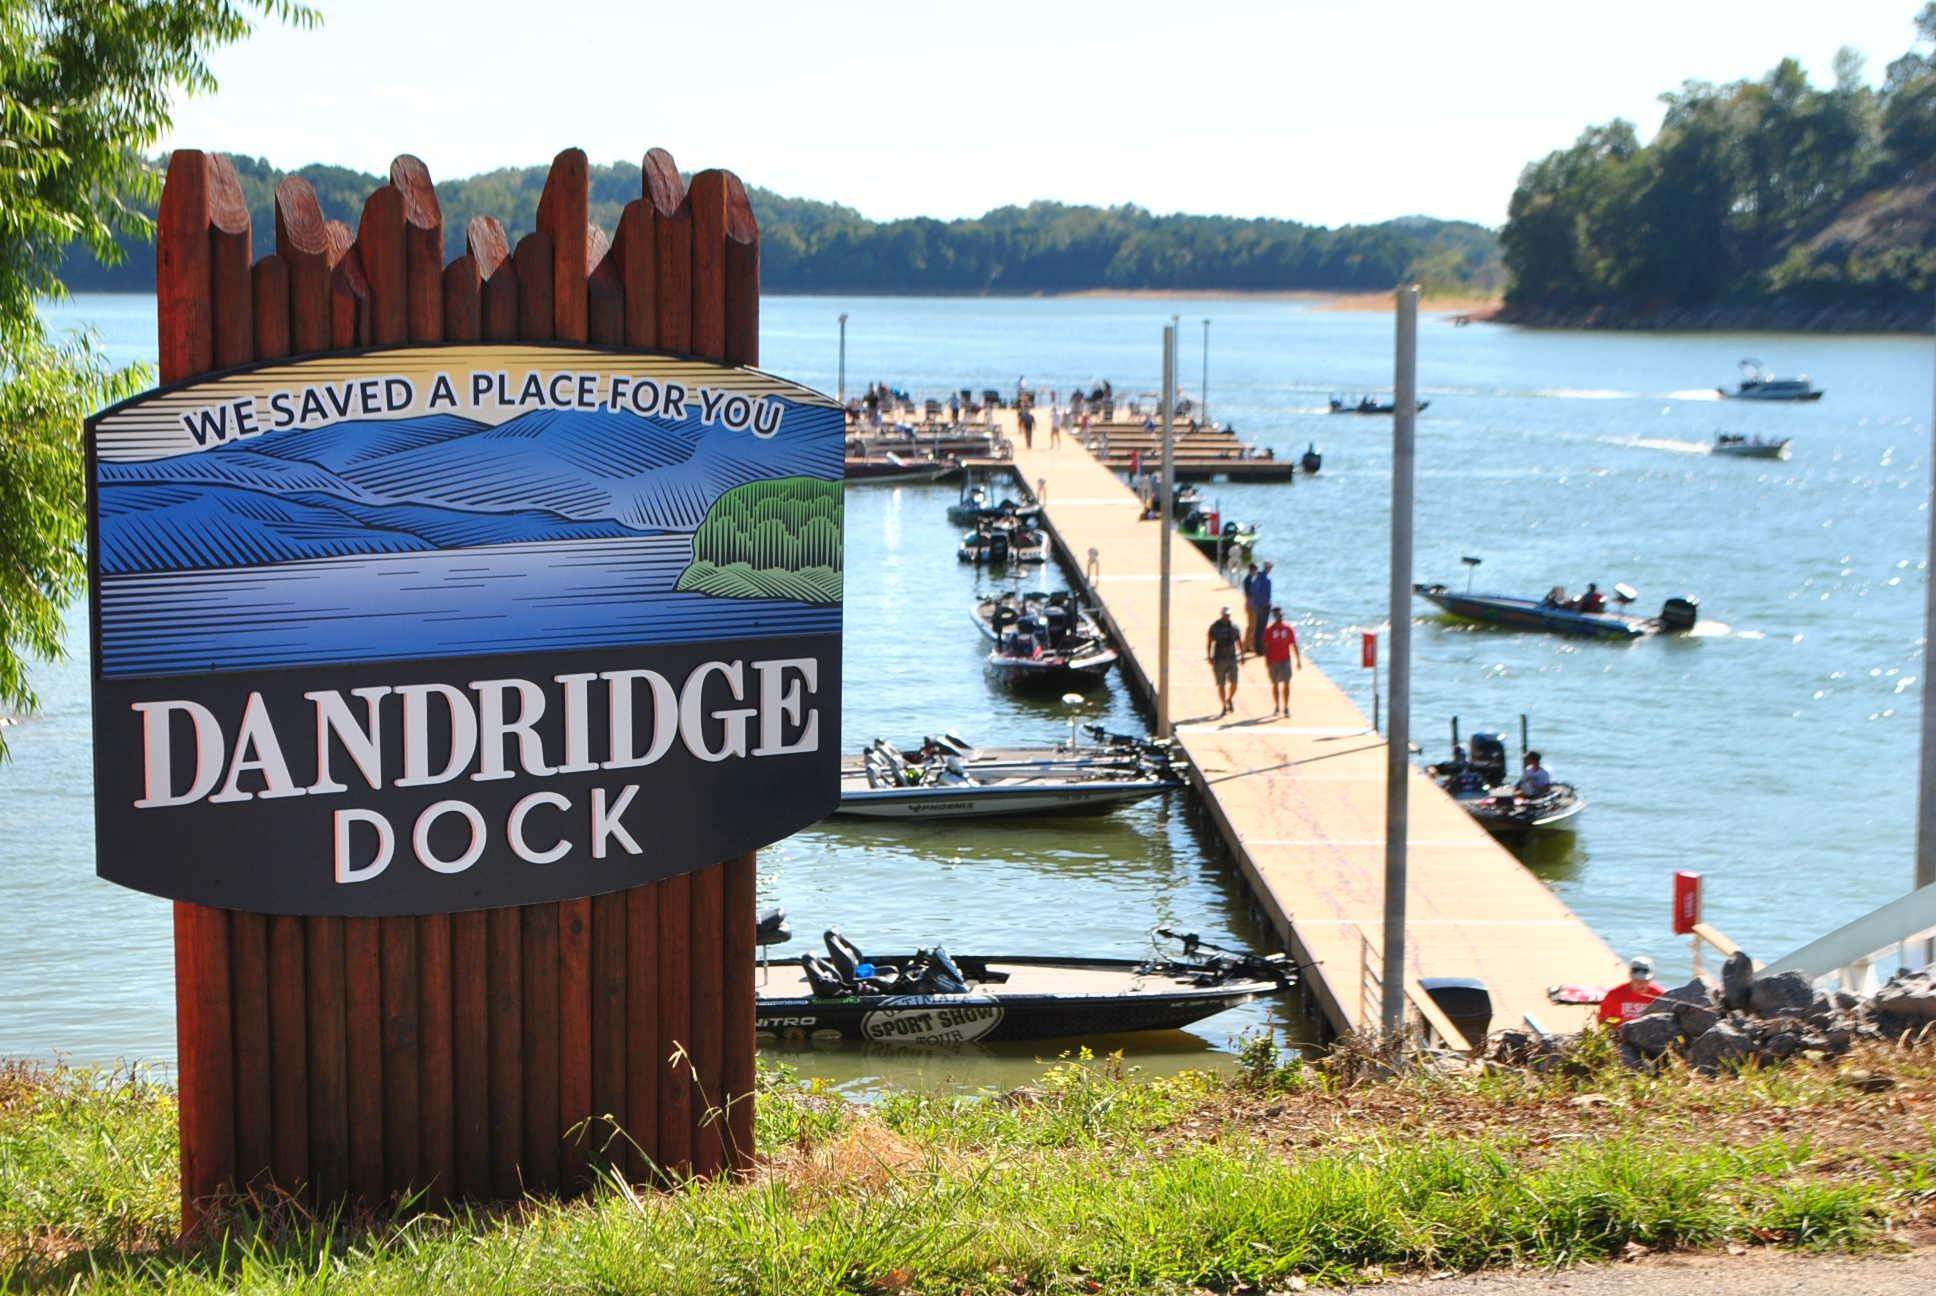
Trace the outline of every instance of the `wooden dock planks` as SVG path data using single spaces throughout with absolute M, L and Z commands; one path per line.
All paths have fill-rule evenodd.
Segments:
M 1242 624 L 1242 594 L 1189 544 L 1173 544 L 1171 719 L 1192 766 L 1192 779 L 1261 909 L 1307 972 L 1306 979 L 1334 1028 L 1347 1033 L 1364 1023 L 1363 965 L 1368 942 L 1376 968 L 1382 921 L 1385 744 L 1344 692 L 1310 663 L 1294 677 L 1291 719 L 1270 718 L 1270 690 L 1260 658 L 1244 660 L 1235 715 L 1222 720 L 1204 651 L 1207 627 L 1225 605 Z M 1552 1030 L 1581 1025 L 1583 1010 L 1550 1005 L 1544 989 L 1556 983 L 1598 984 L 1618 974 L 1620 962 L 1604 941 L 1422 774 L 1412 784 L 1408 961 L 1412 976 L 1478 976 L 1492 989 L 1495 1027 L 1517 1025 L 1531 1012 Z M 1070 570 L 1096 601 L 1125 652 L 1121 669 L 1146 700 L 1154 693 L 1160 533 L 1127 486 L 1071 438 L 1051 450 L 1039 424 L 1034 449 L 1012 434 L 1016 470 L 1027 483 L 1046 482 L 1046 514 Z M 1097 578 L 1091 583 L 1084 573 L 1090 551 L 1097 553 Z M 1288 587 L 1295 574 L 1280 566 L 1279 589 Z M 1286 616 L 1296 618 L 1296 595 L 1286 595 Z

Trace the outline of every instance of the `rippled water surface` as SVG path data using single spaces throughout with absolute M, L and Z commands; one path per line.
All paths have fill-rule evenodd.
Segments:
M 1577 835 L 1538 852 L 1532 864 L 1621 950 L 1651 950 L 1672 972 L 1686 957 L 1668 930 L 1668 876 L 1678 867 L 1707 873 L 1709 918 L 1749 948 L 1770 957 L 1902 891 L 1910 881 L 1933 355 L 1928 339 L 1536 333 L 1430 319 L 1422 326 L 1418 578 L 1463 581 L 1462 555 L 1483 556 L 1475 587 L 1536 594 L 1555 584 L 1631 582 L 1650 611 L 1667 594 L 1697 594 L 1714 633 L 1619 646 L 1461 628 L 1426 618 L 1416 639 L 1415 740 L 1437 757 L 1450 719 L 1509 727 L 1525 711 L 1550 766 L 1591 798 Z M 1207 487 L 1226 512 L 1259 521 L 1282 599 L 1300 616 L 1308 651 L 1369 706 L 1369 680 L 1357 667 L 1357 631 L 1383 620 L 1390 421 L 1325 414 L 1328 393 L 1390 386 L 1390 319 L 1285 301 L 768 299 L 763 367 L 826 390 L 835 386 L 835 316 L 849 312 L 849 384 L 881 379 L 924 393 L 1016 383 L 1063 390 L 1107 376 L 1124 395 L 1155 386 L 1160 325 L 1183 311 L 1183 380 L 1199 386 L 1201 318 L 1211 316 L 1211 413 L 1280 452 L 1322 449 L 1324 472 L 1293 485 Z M 800 934 L 838 923 L 866 948 L 943 941 L 964 952 L 1138 954 L 1157 923 L 1252 939 L 1242 900 L 1195 812 L 1177 798 L 1099 821 L 994 828 L 824 826 L 762 852 L 762 898 L 787 907 Z M 47 709 L 9 730 L 14 759 L 0 769 L 0 1053 L 167 1059 L 174 1045 L 167 905 L 93 880 L 84 631 L 75 617 L 72 657 L 37 672 Z M 1048 741 L 1064 731 L 1063 707 L 999 693 L 984 676 L 966 608 L 984 578 L 956 566 L 943 509 L 952 487 L 849 490 L 845 729 L 852 743 L 950 728 L 987 741 Z M 1008 1081 L 1031 1068 L 1028 1051 L 933 1058 L 803 1052 L 791 1060 L 829 1075 Z M 60 324 L 91 324 L 116 359 L 152 358 L 153 316 L 145 298 L 81 297 L 54 312 Z M 1712 399 L 1744 354 L 1812 375 L 1829 393 L 1815 406 L 1751 406 Z M 1197 1062 L 1280 1009 L 1249 1008 L 1132 1048 L 1150 1066 Z M 1795 437 L 1791 462 L 1716 461 L 1702 451 L 1717 431 Z M 1119 684 L 1089 709 L 1122 728 L 1139 722 Z

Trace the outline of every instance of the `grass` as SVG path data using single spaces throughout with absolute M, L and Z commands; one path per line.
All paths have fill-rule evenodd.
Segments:
M 1347 1055 L 1325 1066 L 1285 1060 L 1259 1043 L 1238 1074 L 1144 1078 L 1112 1061 L 1066 1059 L 1010 1095 L 892 1093 L 862 1108 L 782 1067 L 768 1071 L 757 1127 L 765 1167 L 750 1180 L 640 1193 L 614 1181 L 583 1199 L 401 1220 L 319 1221 L 294 1214 L 236 1222 L 218 1243 L 175 1248 L 173 1100 L 140 1073 L 15 1068 L 0 1073 L 0 1290 L 121 1293 L 531 1291 L 622 1293 L 1186 1292 L 1338 1282 L 1380 1273 L 1576 1263 L 1650 1250 L 1766 1244 L 1830 1250 L 1878 1246 L 1929 1222 L 1936 1191 L 1936 1050 L 1892 1051 L 1857 1060 L 1872 1078 L 1859 1087 L 1844 1066 L 1803 1065 L 1709 1080 L 1681 1073 L 1641 1076 L 1587 1062 L 1560 1076 L 1498 1071 L 1382 1077 Z

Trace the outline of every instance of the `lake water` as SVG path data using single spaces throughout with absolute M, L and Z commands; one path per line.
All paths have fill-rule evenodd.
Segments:
M 1929 339 L 1530 332 L 1429 319 L 1422 325 L 1417 578 L 1463 582 L 1462 555 L 1483 556 L 1474 587 L 1537 594 L 1556 584 L 1631 582 L 1650 612 L 1669 594 L 1694 594 L 1725 633 L 1616 646 L 1461 628 L 1424 618 L 1415 639 L 1415 736 L 1430 757 L 1443 755 L 1450 718 L 1509 729 L 1523 711 L 1554 772 L 1591 798 L 1576 836 L 1534 856 L 1535 868 L 1620 950 L 1653 952 L 1670 977 L 1686 966 L 1686 948 L 1669 933 L 1669 878 L 1678 867 L 1706 873 L 1708 918 L 1761 957 L 1772 957 L 1907 889 L 1911 875 L 1933 357 Z M 774 299 L 765 302 L 763 367 L 826 391 L 836 384 L 836 316 L 849 313 L 849 386 L 880 379 L 922 393 L 1016 384 L 1064 391 L 1108 377 L 1123 396 L 1156 386 L 1161 324 L 1182 313 L 1184 385 L 1198 387 L 1200 319 L 1211 316 L 1210 412 L 1280 453 L 1323 450 L 1322 475 L 1290 485 L 1206 487 L 1227 515 L 1258 521 L 1280 597 L 1296 614 L 1308 651 L 1370 709 L 1370 677 L 1358 668 L 1358 632 L 1384 619 L 1390 421 L 1328 416 L 1327 394 L 1390 386 L 1390 317 L 1334 312 L 1301 301 Z M 1240 892 L 1188 804 L 1173 798 L 1098 822 L 1000 827 L 817 827 L 761 854 L 762 901 L 786 905 L 803 936 L 838 923 L 865 948 L 943 941 L 961 951 L 1139 954 L 1156 924 L 1253 940 Z M 92 878 L 85 632 L 75 617 L 70 658 L 37 671 L 47 709 L 7 731 L 14 752 L 0 782 L 0 1053 L 168 1059 L 174 1048 L 168 907 Z M 1061 705 L 1004 695 L 987 681 L 966 608 L 987 579 L 954 563 L 947 487 L 848 491 L 845 727 L 851 745 L 951 727 L 982 741 L 1048 741 L 1065 731 Z M 793 1059 L 831 1076 L 1008 1081 L 1032 1067 L 1027 1050 L 934 1059 L 810 1052 Z M 51 312 L 60 325 L 92 325 L 116 360 L 153 357 L 153 309 L 142 297 L 82 297 Z M 1811 375 L 1829 392 L 1816 406 L 1755 406 L 1713 399 L 1744 354 Z M 1137 1055 L 1152 1067 L 1198 1062 L 1281 1008 L 1234 1011 Z M 1702 449 L 1720 431 L 1795 437 L 1790 463 L 1718 460 Z M 1124 729 L 1140 722 L 1119 683 L 1090 712 Z

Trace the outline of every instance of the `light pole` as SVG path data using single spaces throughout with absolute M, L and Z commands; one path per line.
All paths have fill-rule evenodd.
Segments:
M 839 315 L 839 360 L 837 394 L 839 402 L 844 408 L 845 403 L 846 341 L 846 329 L 848 316 L 845 312 Z
M 1173 456 L 1173 430 L 1175 394 L 1176 328 L 1175 323 L 1164 328 L 1161 411 L 1162 450 L 1159 513 L 1159 575 L 1157 693 L 1157 738 L 1171 738 L 1170 633 L 1174 471 Z
M 1200 412 L 1202 425 L 1207 429 L 1210 425 L 1207 378 L 1208 364 L 1209 328 L 1212 320 L 1206 317 L 1202 321 L 1202 362 L 1199 400 L 1201 408 Z
M 1936 882 L 1936 704 L 1936 690 L 1931 687 L 1932 671 L 1936 671 L 1936 567 L 1931 567 L 1925 594 L 1925 638 L 1922 678 L 1923 703 L 1914 881 L 1916 890 Z M 1936 486 L 1933 486 L 1930 513 L 1929 558 L 1936 563 Z M 1925 962 L 1936 961 L 1936 936 L 1922 941 Z M 1932 464 L 1936 466 L 1936 416 L 1932 418 Z M 1931 481 L 1936 484 L 1936 468 Z
M 1381 1028 L 1386 1041 L 1396 1043 L 1402 1034 L 1406 1000 L 1406 930 L 1411 624 L 1413 553 L 1413 503 L 1416 399 L 1417 287 L 1405 286 L 1397 291 L 1394 402 L 1394 445 L 1391 505 L 1389 710 L 1386 737 L 1386 820 Z

